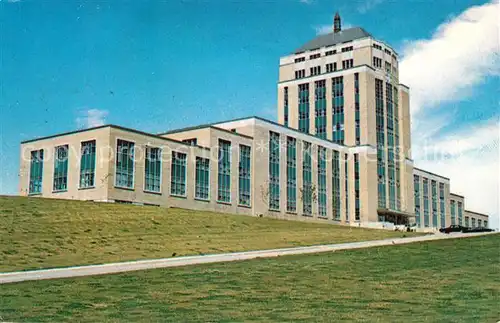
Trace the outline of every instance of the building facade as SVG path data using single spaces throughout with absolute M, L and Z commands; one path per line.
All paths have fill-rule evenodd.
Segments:
M 411 158 L 411 150 L 409 100 L 409 88 L 399 82 L 398 55 L 391 47 L 376 39 L 363 29 L 358 27 L 342 30 L 340 16 L 336 15 L 333 29 L 331 33 L 319 36 L 300 47 L 293 53 L 280 59 L 278 91 L 278 123 L 348 147 L 370 147 L 376 151 L 376 160 L 369 164 L 369 173 L 374 175 L 363 189 L 370 197 L 376 197 L 376 201 L 371 203 L 370 214 L 378 213 L 377 219 L 400 223 L 410 222 L 414 211 L 413 188 L 413 162 Z
M 20 180 L 19 189 L 21 195 L 177 207 L 298 220 L 313 220 L 353 225 L 375 226 L 389 222 L 396 224 L 414 224 L 423 229 L 435 229 L 453 224 L 467 224 L 467 219 L 479 226 L 488 225 L 487 216 L 464 210 L 464 198 L 450 193 L 450 179 L 414 167 L 411 152 L 409 89 L 398 82 L 398 55 L 393 49 L 361 28 L 341 29 L 340 17 L 336 16 L 333 32 L 319 36 L 280 60 L 278 88 L 278 123 L 256 117 L 251 117 L 170 131 L 162 134 L 152 134 L 113 125 L 109 125 L 26 141 L 21 144 Z

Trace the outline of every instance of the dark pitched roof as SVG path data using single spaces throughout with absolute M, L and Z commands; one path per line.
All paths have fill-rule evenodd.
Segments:
M 298 53 L 306 51 L 334 45 L 355 40 L 368 37 L 372 37 L 373 36 L 361 27 L 354 27 L 347 29 L 343 30 L 337 33 L 332 32 L 324 35 L 320 35 L 308 42 L 296 50 L 295 49 L 295 53 Z

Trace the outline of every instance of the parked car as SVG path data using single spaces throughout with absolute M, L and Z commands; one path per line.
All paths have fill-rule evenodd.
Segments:
M 469 228 L 464 227 L 460 225 L 451 225 L 448 227 L 444 228 L 440 228 L 439 230 L 440 232 L 448 234 L 452 232 L 464 232 Z

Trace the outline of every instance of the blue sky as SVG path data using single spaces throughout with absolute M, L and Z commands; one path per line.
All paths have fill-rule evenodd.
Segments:
M 331 23 L 333 14 L 338 10 L 345 24 L 363 27 L 398 50 L 407 67 L 400 80 L 421 91 L 415 117 L 414 142 L 430 137 L 445 142 L 456 135 L 463 135 L 481 127 L 498 127 L 498 95 L 494 95 L 499 86 L 496 60 L 488 66 L 475 67 L 479 62 L 465 63 L 450 50 L 449 59 L 456 59 L 456 64 L 444 67 L 451 71 L 463 66 L 477 69 L 478 78 L 465 81 L 448 90 L 432 94 L 433 102 L 425 96 L 427 82 L 421 72 L 435 73 L 442 67 L 427 66 L 437 32 L 445 28 L 473 6 L 486 7 L 486 1 L 454 0 L 426 1 L 386 1 L 382 0 L 352 1 L 293 0 L 259 1 L 86 1 L 70 1 L 0 0 L 0 167 L 0 194 L 15 194 L 17 189 L 19 141 L 71 130 L 102 119 L 107 122 L 153 132 L 202 123 L 250 115 L 276 119 L 276 86 L 279 57 L 289 53 L 314 36 L 318 30 Z M 484 14 L 470 11 L 479 21 L 478 28 L 488 28 L 480 24 Z M 431 134 L 420 125 L 429 123 L 436 126 Z M 498 198 L 495 211 L 493 204 L 483 211 L 498 212 Z M 492 51 L 498 55 L 498 47 L 485 54 L 489 58 Z M 468 48 L 480 47 L 473 42 Z M 481 205 L 479 196 L 475 205 Z M 498 179 L 493 185 L 498 189 Z M 498 158 L 491 163 L 498 165 Z M 451 168 L 443 165 L 443 171 Z

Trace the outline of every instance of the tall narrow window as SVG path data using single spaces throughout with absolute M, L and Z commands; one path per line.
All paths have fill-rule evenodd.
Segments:
M 326 139 L 326 93 L 325 80 L 315 81 L 315 124 L 316 136 L 323 139 Z
M 332 140 L 336 143 L 340 144 L 344 144 L 344 93 L 343 76 L 332 78 L 332 109 L 333 123 L 332 125 L 333 129 Z
M 465 216 L 465 227 L 470 227 L 470 223 L 469 218 L 468 216 Z
M 354 165 L 355 185 L 355 220 L 358 221 L 360 220 L 360 175 L 359 154 L 354 154 Z
M 462 202 L 458 201 L 460 202 L 457 202 L 457 209 L 458 221 L 458 225 L 462 225 L 462 223 L 463 207 Z
M 431 181 L 432 203 L 432 226 L 435 228 L 439 227 L 438 226 L 438 209 L 437 200 L 438 198 L 437 193 L 438 195 L 437 188 L 437 182 L 433 180 Z
M 420 195 L 420 177 L 416 175 L 414 175 L 414 200 L 415 208 L 416 222 L 416 226 L 419 227 L 421 226 L 421 214 Z
M 355 143 L 356 145 L 360 145 L 360 137 L 361 133 L 360 122 L 360 107 L 359 86 L 359 73 L 355 73 L 355 82 L 354 87 L 355 91 L 354 95 L 355 107 Z
M 240 149 L 239 172 L 239 205 L 250 206 L 251 192 L 251 147 L 244 145 L 240 145 Z
M 345 157 L 344 161 L 345 173 L 345 203 L 346 219 L 347 223 L 349 220 L 349 191 L 348 180 L 349 176 L 348 167 L 348 154 L 345 154 L 344 157 Z
M 385 158 L 386 160 L 385 151 L 385 129 L 384 110 L 383 87 L 383 81 L 375 78 L 375 94 L 376 116 L 376 126 L 377 148 L 377 165 L 378 187 L 378 206 L 382 208 L 386 208 L 386 169 Z
M 151 192 L 157 192 L 157 193 L 161 191 L 161 149 L 156 147 L 146 147 L 145 172 L 145 190 Z
M 455 225 L 456 223 L 456 203 L 453 199 L 452 201 L 451 199 L 450 204 L 451 221 L 451 225 Z
M 476 226 L 476 219 L 474 218 L 472 218 L 472 228 L 475 228 Z
M 287 137 L 287 212 L 296 212 L 296 204 L 297 192 L 296 181 L 297 177 L 296 162 L 296 139 L 291 137 Z
M 288 91 L 288 87 L 284 87 L 284 125 L 287 126 L 288 126 L 288 121 L 289 115 L 288 117 L 289 111 L 289 106 Z
M 187 154 L 173 151 L 172 153 L 171 172 L 171 195 L 180 196 L 186 196 L 186 166 Z
M 63 145 L 55 148 L 54 165 L 53 190 L 54 191 L 66 191 L 68 182 L 68 159 L 69 145 Z
M 312 215 L 312 167 L 311 144 L 307 142 L 303 142 L 304 147 L 303 148 L 303 168 L 302 172 L 303 180 L 302 196 L 303 204 L 303 215 Z
M 429 179 L 425 178 L 423 180 L 423 192 L 424 212 L 424 227 L 429 227 L 429 185 L 428 180 Z
M 123 140 L 118 139 L 117 144 L 116 167 L 116 180 L 115 185 L 118 187 L 129 188 L 133 188 L 134 184 L 134 143 Z
M 231 142 L 219 139 L 218 162 L 218 194 L 217 201 L 229 203 L 231 202 Z
M 394 100 L 393 98 L 394 121 L 394 139 L 395 144 L 394 149 L 394 153 L 397 157 L 395 161 L 396 181 L 396 209 L 401 211 L 401 187 L 400 160 L 403 158 L 400 158 L 399 131 L 399 119 L 398 94 L 398 90 L 395 85 L 393 88 L 393 92 Z
M 326 159 L 327 157 L 326 148 L 318 146 L 318 159 L 317 163 L 318 171 L 318 215 L 321 217 L 327 217 L 327 197 L 326 178 L 327 174 L 326 165 Z
M 269 210 L 279 210 L 280 204 L 280 175 L 279 177 L 280 169 L 279 165 L 280 161 L 280 137 L 279 133 L 269 132 Z
M 196 157 L 196 162 L 195 185 L 195 198 L 203 200 L 209 200 L 210 174 L 210 161 L 208 158 Z
M 299 107 L 299 131 L 306 133 L 309 133 L 309 84 L 299 84 L 299 91 L 298 95 Z
M 31 151 L 30 171 L 29 194 L 40 194 L 42 191 L 43 169 L 44 149 L 39 150 Z
M 96 140 L 81 142 L 81 149 L 80 172 L 80 180 L 79 184 L 80 188 L 89 188 L 95 186 L 95 175 L 96 153 Z
M 396 175 L 395 171 L 394 142 L 394 128 L 393 99 L 392 86 L 390 83 L 386 83 L 386 97 L 387 119 L 387 148 L 388 160 L 387 162 L 388 168 L 389 200 L 389 208 L 395 210 L 396 208 Z
M 340 222 L 341 216 L 341 192 L 340 183 L 341 179 L 340 174 L 340 155 L 338 151 L 333 151 L 332 168 L 332 205 L 333 219 Z
M 446 227 L 445 221 L 446 217 L 445 212 L 445 190 L 444 183 L 439 183 L 439 192 L 440 212 L 440 224 L 441 228 L 442 228 Z

